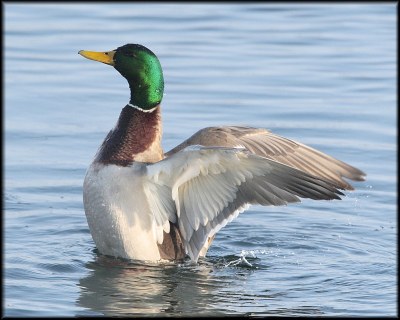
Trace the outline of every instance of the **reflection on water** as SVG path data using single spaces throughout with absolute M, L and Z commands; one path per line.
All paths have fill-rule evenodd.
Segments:
M 264 288 L 255 295 L 251 292 L 243 291 L 243 287 L 250 278 L 257 277 L 257 273 L 268 267 L 258 264 L 260 260 L 250 253 L 252 268 L 246 263 L 230 263 L 239 260 L 237 256 L 214 257 L 200 260 L 198 264 L 187 262 L 180 264 L 167 263 L 161 264 L 147 264 L 140 262 L 129 262 L 125 260 L 99 255 L 92 261 L 85 264 L 90 273 L 79 281 L 80 294 L 76 304 L 86 310 L 77 315 L 85 315 L 125 316 L 136 315 L 157 315 L 162 314 L 168 316 L 180 315 L 185 316 L 201 315 L 205 316 L 218 315 L 282 315 L 323 314 L 322 310 L 317 306 L 290 305 L 286 308 L 274 308 L 277 299 L 284 298 L 285 294 L 277 292 Z
M 95 262 L 87 262 L 87 269 L 91 271 L 89 275 L 79 281 L 79 286 L 81 290 L 77 303 L 82 307 L 101 312 L 105 315 L 156 314 L 185 314 L 189 315 L 193 312 L 204 314 L 216 314 L 220 311 L 215 308 L 212 300 L 216 297 L 216 292 L 225 286 L 225 282 L 230 279 L 216 278 L 212 276 L 213 266 L 205 263 L 196 265 L 188 264 L 176 264 L 151 265 L 139 263 L 130 263 L 121 260 L 103 256 L 98 256 Z

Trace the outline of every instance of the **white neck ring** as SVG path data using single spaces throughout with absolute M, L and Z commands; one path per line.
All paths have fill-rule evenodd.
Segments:
M 128 106 L 130 106 L 134 108 L 143 112 L 148 112 L 148 113 L 152 112 L 156 109 L 157 109 L 158 106 L 157 106 L 153 108 L 148 110 L 144 109 L 141 108 L 135 105 L 128 103 Z

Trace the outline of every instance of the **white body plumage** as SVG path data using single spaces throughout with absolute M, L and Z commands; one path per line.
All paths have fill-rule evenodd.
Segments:
M 84 182 L 83 198 L 85 211 L 89 227 L 94 241 L 98 249 L 102 254 L 130 259 L 137 259 L 154 261 L 161 260 L 154 231 L 154 218 L 150 210 L 147 198 L 143 189 L 143 181 L 142 174 L 144 169 L 144 164 L 136 163 L 128 167 L 122 167 L 115 165 L 105 165 L 94 163 L 88 169 Z

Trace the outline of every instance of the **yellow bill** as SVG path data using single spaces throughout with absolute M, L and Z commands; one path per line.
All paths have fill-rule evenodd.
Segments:
M 88 59 L 101 62 L 106 64 L 114 66 L 114 62 L 113 58 L 115 53 L 115 51 L 103 52 L 98 52 L 81 50 L 77 53 Z

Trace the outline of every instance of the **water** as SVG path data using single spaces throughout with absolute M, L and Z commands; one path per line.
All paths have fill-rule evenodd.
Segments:
M 3 314 L 7 316 L 180 315 L 392 316 L 397 314 L 396 216 L 397 184 L 396 155 L 396 4 L 247 4 L 48 4 L 6 3 L 4 7 L 5 104 L 4 109 L 4 286 Z M 355 183 L 356 191 L 350 193 L 341 201 L 320 202 L 308 200 L 285 207 L 252 207 L 219 232 L 206 258 L 195 265 L 187 264 L 149 265 L 109 258 L 99 255 L 91 238 L 82 206 L 82 184 L 85 172 L 103 138 L 114 125 L 121 109 L 128 101 L 129 94 L 126 82 L 113 68 L 83 58 L 76 53 L 80 50 L 110 50 L 127 43 L 139 43 L 147 46 L 157 54 L 163 66 L 166 85 L 163 107 L 164 131 L 163 146 L 167 151 L 204 126 L 227 124 L 244 124 L 271 129 L 275 133 L 306 143 L 360 168 L 368 174 L 367 181 Z

